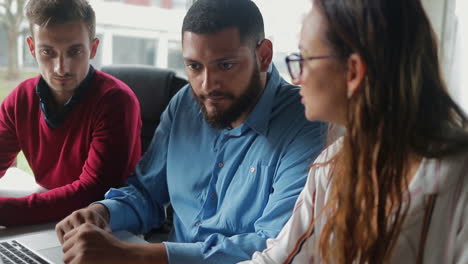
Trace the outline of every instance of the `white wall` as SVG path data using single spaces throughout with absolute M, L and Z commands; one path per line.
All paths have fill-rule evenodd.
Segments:
M 441 38 L 444 16 L 444 9 L 446 0 L 422 0 L 423 5 L 431 20 L 433 27 L 437 34 L 439 39 Z
M 468 14 L 462 10 L 468 10 L 468 0 L 422 0 L 424 6 L 430 18 L 438 37 L 442 64 L 444 75 L 450 92 L 452 96 L 463 109 L 468 113 L 468 54 L 465 47 L 468 46 Z

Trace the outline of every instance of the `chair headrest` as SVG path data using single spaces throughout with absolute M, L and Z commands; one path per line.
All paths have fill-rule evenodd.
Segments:
M 149 66 L 139 65 L 113 65 L 109 66 L 103 66 L 101 70 L 102 71 L 114 76 L 128 85 L 135 93 L 140 103 L 142 119 L 145 120 L 159 121 L 160 114 L 163 112 L 171 98 L 186 82 L 186 81 L 176 76 L 174 71 Z
M 175 72 L 166 69 L 162 69 L 150 66 L 138 65 L 113 65 L 109 66 L 103 66 L 100 70 L 111 75 L 124 82 L 133 90 L 139 101 L 141 110 L 142 127 L 141 136 L 143 153 L 145 152 L 151 141 L 155 130 L 159 123 L 161 114 L 164 111 L 173 95 L 174 95 L 188 82 L 184 79 L 176 76 Z

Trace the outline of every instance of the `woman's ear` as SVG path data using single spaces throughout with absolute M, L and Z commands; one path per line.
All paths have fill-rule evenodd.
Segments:
M 362 58 L 359 54 L 355 53 L 354 53 L 348 58 L 347 67 L 347 95 L 350 99 L 359 88 L 364 80 L 367 73 L 367 68 Z

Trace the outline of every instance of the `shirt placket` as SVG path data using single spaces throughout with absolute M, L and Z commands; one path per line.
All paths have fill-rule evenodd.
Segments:
M 199 228 L 203 224 L 203 220 L 211 217 L 216 214 L 217 210 L 218 202 L 218 195 L 216 191 L 216 186 L 219 176 L 223 172 L 225 165 L 225 146 L 230 137 L 228 133 L 222 133 L 217 141 L 214 145 L 214 150 L 216 153 L 216 157 L 214 161 L 211 179 L 206 190 L 205 199 L 201 212 L 200 216 L 195 223 L 195 227 Z

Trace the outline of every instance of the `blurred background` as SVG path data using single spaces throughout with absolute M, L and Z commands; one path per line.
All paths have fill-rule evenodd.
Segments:
M 180 31 L 184 15 L 194 0 L 89 0 L 96 13 L 97 23 L 97 36 L 100 40 L 99 50 L 92 64 L 99 69 L 102 65 L 117 64 L 141 64 L 173 69 L 181 76 L 185 77 L 185 73 L 181 50 Z M 462 88 L 468 85 L 468 54 L 464 48 L 468 46 L 468 15 L 461 12 L 468 9 L 468 0 L 422 0 L 438 36 L 444 74 L 451 94 L 464 110 L 468 112 L 468 89 Z M 29 33 L 28 24 L 24 16 L 24 8 L 27 0 L 0 0 L 0 102 L 23 80 L 38 74 L 36 62 L 30 54 L 25 41 Z M 285 79 L 289 80 L 284 59 L 287 54 L 297 51 L 301 20 L 310 7 L 310 0 L 253 0 L 259 7 L 264 17 L 267 38 L 274 42 L 274 63 Z M 17 167 L 31 174 L 29 167 L 22 154 L 19 154 Z

